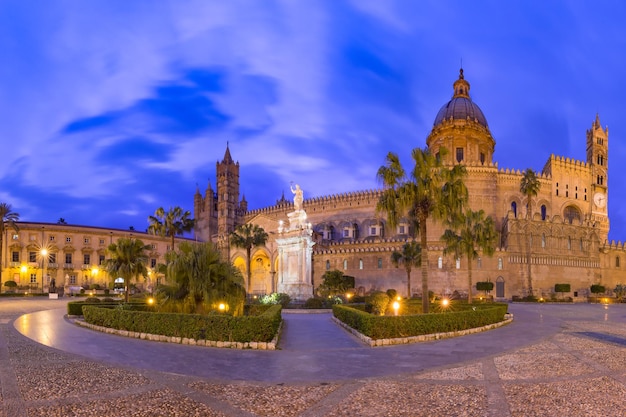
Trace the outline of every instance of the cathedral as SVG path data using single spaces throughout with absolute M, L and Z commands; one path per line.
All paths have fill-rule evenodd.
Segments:
M 598 115 L 586 132 L 586 161 L 580 161 L 551 154 L 538 176 L 541 184 L 538 195 L 532 199 L 531 219 L 527 214 L 528 201 L 520 191 L 521 171 L 499 167 L 494 157 L 495 142 L 484 114 L 470 96 L 470 86 L 461 69 L 459 77 L 453 84 L 453 96 L 436 114 L 431 132 L 426 139 L 426 145 L 434 155 L 441 148 L 446 148 L 454 163 L 463 164 L 467 171 L 465 182 L 469 192 L 469 206 L 474 210 L 481 209 L 494 220 L 499 237 L 495 254 L 491 256 L 480 256 L 472 265 L 473 282 L 489 281 L 494 283 L 493 297 L 504 300 L 529 295 L 529 282 L 536 297 L 550 297 L 556 284 L 570 284 L 572 299 L 581 301 L 590 294 L 590 285 L 600 284 L 611 290 L 619 283 L 626 284 L 626 254 L 622 243 L 608 242 L 609 222 L 607 209 L 608 191 L 608 128 L 602 128 Z M 391 262 L 392 251 L 399 251 L 412 234 L 408 221 L 401 222 L 394 228 L 389 227 L 384 216 L 377 215 L 375 208 L 382 190 L 367 190 L 307 198 L 301 203 L 313 232 L 311 288 L 318 288 L 326 270 L 339 270 L 355 279 L 357 293 L 363 294 L 376 290 L 394 289 L 406 297 L 407 275 L 403 267 L 397 268 Z M 277 291 L 280 259 L 277 243 L 279 225 L 294 211 L 294 203 L 283 197 L 272 206 L 251 210 L 239 191 L 239 163 L 234 161 L 227 145 L 224 157 L 216 166 L 216 189 L 209 183 L 203 195 L 198 189 L 193 199 L 197 240 L 214 241 L 237 267 L 247 274 L 246 251 L 229 245 L 228 235 L 239 225 L 248 223 L 259 225 L 269 234 L 266 245 L 253 248 L 250 265 L 252 278 L 247 291 L 253 296 Z M 431 221 L 428 225 L 428 248 L 429 288 L 437 295 L 467 294 L 467 260 L 443 254 L 442 225 Z M 421 295 L 419 268 L 414 268 L 411 275 L 412 295 Z

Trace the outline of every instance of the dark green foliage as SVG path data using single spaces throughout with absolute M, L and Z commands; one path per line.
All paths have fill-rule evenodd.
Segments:
M 571 288 L 570 284 L 555 284 L 554 291 L 558 293 L 570 292 Z
M 320 309 L 325 307 L 325 303 L 323 298 L 319 297 L 311 297 L 305 301 L 304 308 L 309 309 Z
M 136 332 L 194 339 L 199 340 L 242 342 L 269 342 L 274 338 L 282 321 L 281 314 L 282 307 L 278 305 L 269 307 L 263 314 L 256 316 L 243 316 L 235 317 L 223 314 L 199 315 L 195 314 L 159 313 L 144 312 L 121 309 L 110 309 L 93 306 L 83 306 L 85 321 L 95 325 Z
M 336 318 L 365 335 L 373 339 L 408 337 L 435 333 L 456 331 L 479 327 L 503 321 L 508 308 L 507 304 L 495 303 L 493 304 L 484 304 L 472 305 L 469 309 L 438 314 L 429 314 L 394 316 L 378 316 L 347 306 L 333 306 L 333 313 Z
M 10 290 L 14 290 L 18 286 L 16 282 L 11 280 L 4 282 L 4 286 L 10 289 Z
M 343 295 L 350 289 L 354 288 L 355 284 L 355 278 L 353 277 L 344 275 L 342 271 L 336 270 L 326 271 L 322 277 L 323 282 L 317 289 L 318 294 L 323 297 L 339 295 Z
M 397 296 L 397 290 L 393 289 L 387 289 L 386 293 L 389 298 L 391 299 L 395 299 Z
M 597 284 L 593 284 L 595 285 L 591 285 L 590 289 L 592 293 L 597 294 L 601 294 L 605 292 L 605 287 L 601 285 Z
M 494 286 L 493 282 L 489 282 L 485 281 L 486 282 L 478 282 L 476 283 L 476 287 L 477 291 L 483 291 L 487 292 L 488 291 L 492 291 Z
M 371 294 L 366 300 L 366 307 L 372 314 L 377 315 L 384 315 L 389 304 L 390 300 L 389 296 L 385 292 L 378 291 Z
M 99 298 L 91 296 L 89 296 L 83 301 L 86 303 L 99 303 L 102 301 Z
M 67 305 L 67 314 L 73 316 L 81 316 L 83 315 L 82 311 L 82 307 L 86 304 L 86 300 L 82 301 L 69 302 Z M 117 301 L 110 299 L 108 299 L 113 301 L 107 301 L 105 298 L 105 301 L 99 303 L 97 307 L 110 307 L 108 308 L 117 307 L 122 301 Z

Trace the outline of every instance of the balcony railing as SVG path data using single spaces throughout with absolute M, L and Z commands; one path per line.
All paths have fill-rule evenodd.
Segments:
M 74 269 L 74 264 L 69 263 L 65 263 L 63 267 L 65 269 Z

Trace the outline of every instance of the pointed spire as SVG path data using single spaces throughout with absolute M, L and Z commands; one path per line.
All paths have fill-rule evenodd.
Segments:
M 229 147 L 229 143 L 227 141 L 227 145 L 226 149 L 222 163 L 231 164 L 233 163 L 233 160 L 230 153 Z
M 207 187 L 207 191 L 212 191 L 212 187 L 211 183 L 210 178 L 208 178 Z
M 600 114 L 596 113 L 596 118 L 594 124 L 594 126 L 596 129 L 601 128 L 601 124 L 600 122 L 599 115 Z

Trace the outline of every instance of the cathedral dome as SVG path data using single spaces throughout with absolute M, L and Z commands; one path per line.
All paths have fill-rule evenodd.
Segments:
M 485 116 L 479 107 L 471 99 L 469 95 L 470 84 L 464 79 L 463 72 L 461 68 L 459 78 L 454 84 L 454 94 L 452 99 L 439 110 L 434 122 L 434 126 L 438 126 L 445 120 L 451 119 L 456 120 L 465 120 L 469 119 L 476 122 L 484 127 L 488 126 Z

